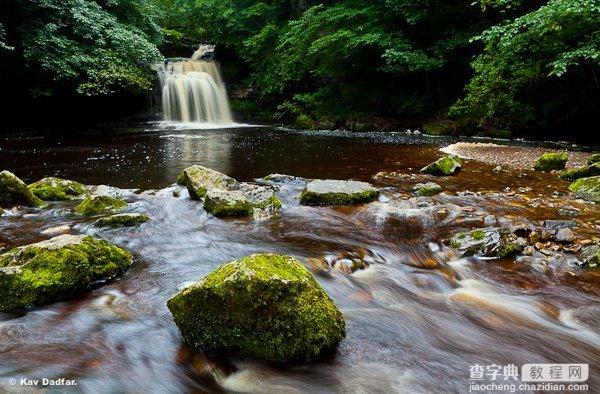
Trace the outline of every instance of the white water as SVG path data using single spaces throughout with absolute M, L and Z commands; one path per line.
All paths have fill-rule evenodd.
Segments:
M 226 91 L 221 75 L 219 65 L 216 61 L 194 60 L 199 58 L 198 52 L 205 48 L 201 47 L 190 60 L 170 61 L 156 65 L 162 92 L 162 107 L 165 120 L 189 123 L 233 124 L 233 121 Z

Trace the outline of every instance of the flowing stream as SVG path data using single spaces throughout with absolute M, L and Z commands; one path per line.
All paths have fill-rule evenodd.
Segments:
M 527 223 L 562 217 L 558 210 L 566 206 L 580 209 L 578 237 L 597 237 L 600 208 L 568 197 L 567 184 L 553 175 L 510 169 L 493 173 L 492 166 L 469 160 L 457 176 L 438 179 L 418 174 L 418 169 L 436 159 L 447 140 L 389 134 L 302 133 L 264 128 L 208 130 L 177 130 L 142 124 L 109 135 L 77 133 L 66 136 L 46 134 L 0 139 L 1 166 L 30 182 L 46 176 L 58 176 L 90 184 L 114 186 L 104 191 L 123 195 L 130 203 L 128 211 L 148 213 L 152 220 L 137 228 L 103 229 L 93 226 L 94 218 L 77 218 L 69 211 L 77 202 L 59 202 L 44 210 L 15 210 L 0 218 L 0 246 L 9 247 L 48 238 L 42 231 L 66 224 L 72 233 L 92 234 L 129 249 L 135 256 L 135 264 L 122 278 L 105 284 L 80 297 L 50 304 L 18 315 L 0 313 L 0 389 L 10 389 L 8 378 L 70 378 L 78 380 L 77 392 L 249 392 L 460 393 L 469 391 L 469 367 L 475 364 L 590 363 L 590 390 L 600 387 L 600 275 L 596 272 L 579 273 L 563 258 L 544 263 L 510 259 L 490 261 L 458 257 L 440 241 L 453 232 L 482 226 L 483 217 L 492 214 L 505 223 Z M 333 261 L 361 255 L 370 265 L 351 274 L 334 269 L 327 273 L 312 272 L 340 308 L 348 321 L 347 334 L 335 355 L 319 363 L 278 368 L 251 360 L 215 359 L 185 347 L 165 303 L 186 282 L 197 280 L 225 262 L 262 250 L 295 255 L 311 268 L 309 257 Z M 293 183 L 281 185 L 282 215 L 264 220 L 239 219 L 221 220 L 206 214 L 198 202 L 190 200 L 186 190 L 174 184 L 180 170 L 192 164 L 202 164 L 246 182 L 274 172 L 313 178 L 368 180 L 384 190 L 381 200 L 367 205 L 336 207 L 306 207 L 298 204 L 301 187 Z M 414 183 L 434 180 L 443 186 L 445 193 L 434 197 L 414 197 L 410 191 Z M 372 179 L 380 170 L 410 174 L 396 179 Z M 170 73 L 171 81 L 189 81 Z

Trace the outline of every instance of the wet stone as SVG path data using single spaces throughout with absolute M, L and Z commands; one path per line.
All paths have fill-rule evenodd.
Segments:
M 300 197 L 300 203 L 303 205 L 322 206 L 333 205 L 345 205 L 367 203 L 376 200 L 380 191 L 367 182 L 342 180 L 313 180 L 307 184 Z

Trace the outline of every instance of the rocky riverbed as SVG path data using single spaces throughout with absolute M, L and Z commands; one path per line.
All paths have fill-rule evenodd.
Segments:
M 131 266 L 75 292 L 23 309 L 0 312 L 0 385 L 12 377 L 74 378 L 82 391 L 178 391 L 205 390 L 313 392 L 354 390 L 394 392 L 409 386 L 417 392 L 464 392 L 468 387 L 469 365 L 544 362 L 581 362 L 600 369 L 600 333 L 598 329 L 600 286 L 596 246 L 600 241 L 600 210 L 595 202 L 578 197 L 557 172 L 533 171 L 533 162 L 546 150 L 532 154 L 528 166 L 501 166 L 462 157 L 460 170 L 444 177 L 419 171 L 444 156 L 442 141 L 414 140 L 392 134 L 355 137 L 254 129 L 207 131 L 135 130 L 111 136 L 62 137 L 41 136 L 32 149 L 28 140 L 0 139 L 0 153 L 8 169 L 29 184 L 50 176 L 79 182 L 63 193 L 44 193 L 67 198 L 30 197 L 26 205 L 4 204 L 0 224 L 0 246 L 3 252 L 57 237 L 94 237 L 132 254 Z M 345 335 L 333 353 L 321 356 L 318 362 L 276 366 L 259 360 L 264 354 L 232 351 L 224 358 L 193 349 L 200 342 L 185 340 L 205 333 L 184 334 L 166 303 L 227 263 L 271 252 L 302 265 L 337 307 L 346 321 Z M 217 216 L 205 209 L 207 195 L 227 195 L 226 206 L 245 206 L 257 196 L 254 191 L 276 197 L 281 205 L 264 216 L 245 210 L 243 215 Z M 213 179 L 232 180 L 214 184 L 196 178 L 192 186 L 177 176 L 195 164 L 204 167 Z M 301 196 L 308 191 L 325 195 L 319 204 L 302 204 Z M 42 184 L 64 184 L 53 178 Z M 336 334 L 329 343 L 334 344 L 343 336 Z M 588 384 L 600 384 L 594 374 Z

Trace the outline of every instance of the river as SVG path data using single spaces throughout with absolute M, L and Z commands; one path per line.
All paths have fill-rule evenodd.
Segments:
M 8 378 L 71 378 L 78 382 L 73 390 L 87 392 L 252 392 L 457 393 L 469 391 L 469 367 L 533 363 L 590 363 L 590 390 L 600 387 L 600 274 L 573 268 L 565 256 L 543 262 L 517 259 L 491 260 L 460 258 L 440 242 L 457 230 L 481 227 L 484 216 L 492 214 L 505 224 L 533 223 L 547 219 L 566 219 L 557 212 L 566 206 L 579 209 L 577 236 L 597 237 L 600 207 L 569 198 L 566 183 L 553 175 L 509 168 L 494 173 L 494 166 L 470 160 L 456 176 L 440 179 L 418 174 L 418 169 L 435 160 L 449 140 L 410 136 L 402 133 L 356 134 L 329 132 L 297 132 L 261 127 L 247 127 L 212 130 L 180 129 L 148 122 L 111 130 L 63 134 L 40 133 L 0 138 L 0 165 L 28 182 L 52 175 L 87 183 L 111 185 L 131 203 L 127 211 L 147 213 L 152 220 L 138 228 L 98 229 L 92 219 L 76 218 L 68 212 L 76 202 L 53 203 L 48 210 L 15 210 L 0 218 L 0 246 L 9 247 L 49 238 L 40 232 L 59 225 L 71 226 L 71 232 L 99 236 L 133 252 L 135 263 L 122 278 L 102 285 L 82 296 L 16 314 L 0 314 L 0 389 L 12 390 Z M 223 263 L 262 250 L 298 256 L 309 267 L 308 258 L 340 259 L 361 254 L 371 265 L 351 274 L 336 270 L 314 275 L 348 320 L 347 335 L 334 356 L 315 364 L 278 368 L 251 360 L 215 359 L 185 347 L 165 303 L 184 283 L 199 279 Z M 383 189 L 383 198 L 371 204 L 340 207 L 309 207 L 298 205 L 299 186 L 287 183 L 278 193 L 283 203 L 282 215 L 267 219 L 218 219 L 206 214 L 174 181 L 180 171 L 191 164 L 202 164 L 244 182 L 275 172 L 305 177 L 366 180 Z M 410 191 L 414 183 L 433 180 L 443 186 L 445 193 L 434 197 L 413 197 Z M 383 170 L 417 175 L 393 178 L 372 178 Z

